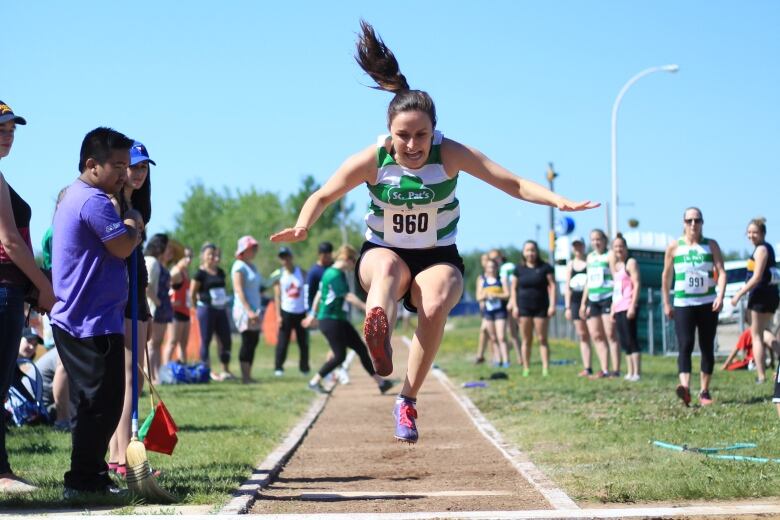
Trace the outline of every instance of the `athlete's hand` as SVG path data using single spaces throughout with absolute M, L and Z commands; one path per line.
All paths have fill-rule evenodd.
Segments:
M 556 308 L 554 304 L 552 305 L 549 306 L 547 314 L 549 318 L 554 316 L 556 312 Z
M 579 309 L 579 313 L 580 319 L 585 320 L 587 319 L 588 315 L 588 308 L 586 307 L 582 307 Z
M 565 198 L 561 198 L 556 207 L 561 211 L 580 211 L 592 209 L 599 207 L 602 205 L 598 202 L 586 201 L 575 202 Z
M 664 303 L 663 307 L 663 311 L 667 318 L 672 319 L 674 318 L 674 314 L 672 306 L 671 306 L 666 303 Z
M 741 295 L 738 291 L 731 299 L 731 305 L 734 307 L 736 307 L 741 298 Z
M 519 309 L 515 307 L 516 308 L 513 308 L 511 312 L 513 317 L 516 319 L 519 319 Z
M 712 307 L 713 312 L 718 313 L 720 312 L 723 306 L 723 298 L 719 295 L 714 301 Z
M 565 309 L 565 316 L 566 320 L 571 321 L 572 319 L 572 311 L 570 308 L 566 308 L 568 309 Z
M 633 306 L 629 308 L 627 312 L 627 318 L 629 319 L 633 319 L 636 317 L 636 313 L 637 311 L 636 307 Z
M 308 230 L 304 227 L 293 227 L 291 228 L 287 228 L 276 233 L 270 236 L 270 240 L 273 242 L 298 242 L 306 239 L 308 235 Z

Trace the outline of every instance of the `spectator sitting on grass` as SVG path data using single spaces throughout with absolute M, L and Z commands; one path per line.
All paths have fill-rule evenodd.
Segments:
M 19 358 L 32 360 L 40 373 L 42 388 L 42 404 L 46 407 L 50 417 L 55 419 L 54 428 L 65 430 L 69 429 L 69 421 L 68 412 L 69 408 L 67 376 L 60 361 L 56 347 L 51 349 L 38 359 L 34 360 L 38 347 L 43 344 L 43 340 L 34 329 L 26 328 L 23 333 L 19 349 Z
M 56 345 L 34 362 L 41 373 L 43 389 L 42 401 L 54 423 L 55 430 L 70 430 L 69 403 L 69 392 L 67 375 L 60 359 Z
M 753 349 L 752 334 L 751 329 L 748 328 L 741 333 L 734 347 L 722 365 L 722 369 L 730 371 L 744 369 L 755 369 L 755 363 Z M 777 352 L 780 348 L 780 344 L 772 333 L 767 330 L 763 330 L 763 336 L 764 344 L 770 346 L 769 353 L 770 357 L 772 351 Z M 738 359 L 740 352 L 744 354 Z

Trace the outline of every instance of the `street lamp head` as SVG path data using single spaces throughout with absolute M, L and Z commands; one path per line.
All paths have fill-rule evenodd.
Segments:
M 671 73 L 675 73 L 679 71 L 679 65 L 675 64 L 669 64 L 671 65 L 666 65 L 662 67 L 663 70 Z

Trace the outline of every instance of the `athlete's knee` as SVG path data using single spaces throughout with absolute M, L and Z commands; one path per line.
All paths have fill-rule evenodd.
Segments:
M 424 298 L 421 306 L 418 306 L 420 318 L 437 321 L 446 318 L 451 308 L 445 295 L 430 294 L 429 296 Z M 495 341 L 495 335 L 490 333 L 491 340 Z
M 404 271 L 408 269 L 402 260 L 396 256 L 383 255 L 378 258 L 372 259 L 370 271 L 373 279 L 391 277 L 398 277 L 403 274 Z

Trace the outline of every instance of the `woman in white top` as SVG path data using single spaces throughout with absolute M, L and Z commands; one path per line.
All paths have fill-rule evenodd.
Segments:
M 300 353 L 299 362 L 299 371 L 306 375 L 310 372 L 308 330 L 302 324 L 306 316 L 306 307 L 305 288 L 306 272 L 294 263 L 292 251 L 286 247 L 281 247 L 278 256 L 281 266 L 279 271 L 280 275 L 274 286 L 274 298 L 277 311 L 278 336 L 275 354 L 275 376 L 282 376 L 292 333 L 294 330 Z
M 272 235 L 272 241 L 291 242 L 306 240 L 311 228 L 327 207 L 358 186 L 367 185 L 371 199 L 367 221 L 366 239 L 357 268 L 358 280 L 367 293 L 367 313 L 364 332 L 371 357 L 378 374 L 385 377 L 393 371 L 390 337 L 398 311 L 397 302 L 403 298 L 406 309 L 418 311 L 418 325 L 410 346 L 406 378 L 394 409 L 396 440 L 413 443 L 419 438 L 416 427 L 416 397 L 433 362 L 441 341 L 447 316 L 460 299 L 463 289 L 463 265 L 455 244 L 459 214 L 458 200 L 453 196 L 459 171 L 467 172 L 514 197 L 536 203 L 554 206 L 566 211 L 585 210 L 599 205 L 591 202 L 574 202 L 537 184 L 518 177 L 474 149 L 442 136 L 436 129 L 436 110 L 432 99 L 425 91 L 411 89 L 393 54 L 368 23 L 362 22 L 356 58 L 362 69 L 372 77 L 378 88 L 394 95 L 387 112 L 388 135 L 346 160 L 325 184 L 306 201 L 294 226 Z

